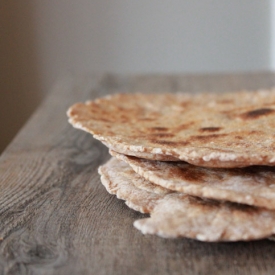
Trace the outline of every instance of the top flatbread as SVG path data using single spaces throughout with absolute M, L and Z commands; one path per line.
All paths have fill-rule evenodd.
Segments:
M 275 89 L 252 92 L 247 91 L 221 94 L 207 93 L 195 95 L 179 93 L 175 94 L 118 94 L 87 102 L 75 104 L 68 110 L 69 122 L 75 127 L 91 133 L 95 138 L 100 140 L 111 149 L 120 153 L 155 160 L 182 160 L 195 165 L 210 167 L 241 167 L 253 165 L 275 165 Z

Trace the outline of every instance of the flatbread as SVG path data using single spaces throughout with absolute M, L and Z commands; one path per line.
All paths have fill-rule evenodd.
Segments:
M 212 200 L 203 199 L 176 192 L 163 195 L 154 193 L 143 189 L 136 188 L 139 184 L 134 185 L 133 182 L 140 181 L 152 187 L 151 183 L 132 171 L 130 167 L 122 161 L 113 158 L 108 162 L 99 168 L 102 182 L 108 191 L 112 194 L 116 194 L 118 198 L 124 199 L 130 207 L 136 210 L 151 213 L 151 217 L 135 221 L 133 225 L 145 234 L 156 234 L 160 236 L 169 238 L 184 237 L 192 238 L 203 241 L 227 241 L 250 240 L 259 239 L 271 236 L 275 231 L 275 211 L 266 210 L 254 207 L 231 203 L 225 203 Z
M 267 166 L 253 166 L 242 168 L 208 168 L 195 166 L 184 162 L 167 162 L 153 161 L 120 154 L 110 150 L 110 154 L 129 164 L 134 170 L 138 174 L 153 183 L 174 191 L 183 192 L 187 194 L 211 199 L 229 201 L 271 209 L 275 209 L 275 167 Z
M 112 158 L 104 165 L 99 167 L 98 171 L 101 176 L 101 181 L 102 183 L 110 194 L 115 194 L 117 198 L 125 200 L 127 205 L 131 208 L 142 213 L 150 213 L 155 206 L 158 200 L 164 197 L 164 194 L 154 193 L 155 189 L 153 184 L 149 182 L 137 175 L 129 165 L 125 163 L 114 158 Z M 171 193 L 168 189 L 166 193 Z M 134 182 L 138 187 L 131 183 Z M 148 186 L 145 188 L 144 186 Z
M 156 205 L 151 214 L 151 217 L 135 221 L 133 225 L 144 234 L 155 234 L 165 238 L 187 237 L 196 239 L 202 241 L 207 241 L 211 242 L 218 241 L 230 241 L 251 240 L 260 239 L 271 236 L 275 231 L 275 211 L 266 210 L 259 208 L 239 204 L 217 202 L 212 200 L 205 200 L 179 193 L 176 193 L 167 195 Z
M 92 134 L 111 149 L 120 153 L 148 159 L 167 161 L 182 160 L 198 166 L 213 167 L 241 167 L 253 165 L 275 165 L 275 89 L 252 92 L 248 91 L 221 94 L 205 93 L 193 95 L 184 93 L 172 94 L 116 94 L 84 103 L 77 103 L 68 110 L 69 122 L 75 127 L 86 131 Z

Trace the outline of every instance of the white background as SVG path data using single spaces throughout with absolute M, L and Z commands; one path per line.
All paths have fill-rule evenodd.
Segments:
M 195 0 L 191 1 L 173 0 L 138 0 L 133 1 L 125 0 L 110 1 L 104 0 L 58 0 L 36 1 L 35 10 L 36 34 L 37 48 L 43 85 L 53 81 L 54 77 L 66 71 L 80 72 L 85 71 L 112 71 L 125 73 L 146 72 L 206 72 L 263 70 L 271 68 L 271 1 L 245 0 L 214 0 Z

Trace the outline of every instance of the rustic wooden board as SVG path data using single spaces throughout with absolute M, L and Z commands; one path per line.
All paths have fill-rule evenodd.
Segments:
M 109 158 L 107 149 L 88 134 L 74 129 L 67 123 L 66 110 L 73 103 L 120 91 L 125 92 L 154 92 L 165 91 L 172 92 L 180 90 L 192 92 L 211 91 L 221 92 L 230 90 L 268 88 L 275 85 L 275 75 L 271 73 L 253 73 L 255 74 L 181 76 L 177 75 L 126 76 L 104 75 L 69 77 L 59 82 L 49 96 L 2 155 L 0 161 L 0 274 L 154 274 L 270 274 L 274 273 L 275 243 L 267 240 L 253 242 L 223 243 L 204 243 L 188 239 L 168 240 L 153 236 L 144 236 L 132 226 L 133 221 L 143 216 L 125 206 L 124 202 L 108 194 L 100 183 L 97 168 Z

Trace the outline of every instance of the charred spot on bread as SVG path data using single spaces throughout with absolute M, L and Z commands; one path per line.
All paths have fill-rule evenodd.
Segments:
M 218 131 L 222 129 L 221 127 L 204 127 L 200 128 L 200 131 L 205 132 L 214 132 Z
M 269 115 L 275 112 L 275 110 L 270 108 L 259 108 L 261 109 L 257 109 L 246 112 L 240 115 L 244 119 L 255 119 L 259 118 L 263 116 Z

